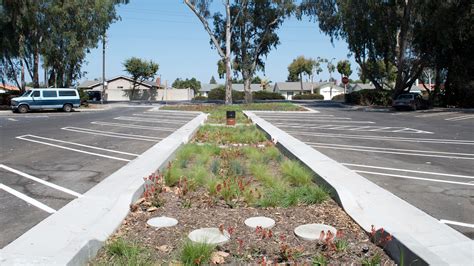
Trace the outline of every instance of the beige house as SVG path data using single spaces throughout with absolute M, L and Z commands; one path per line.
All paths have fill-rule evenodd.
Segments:
M 303 91 L 301 88 L 301 82 L 276 82 L 273 91 L 279 93 L 283 96 L 288 100 L 292 100 L 293 95 L 303 94 L 307 94 L 321 92 L 326 92 L 331 86 L 331 82 L 303 82 Z M 328 95 L 324 95 L 325 99 L 330 97 L 328 93 Z
M 194 96 L 194 91 L 190 89 L 184 89 L 166 88 L 157 82 L 148 81 L 144 81 L 138 84 L 138 85 L 133 93 L 133 99 L 131 96 L 133 85 L 133 79 L 125 76 L 119 76 L 114 78 L 107 80 L 107 86 L 105 93 L 104 100 L 109 101 L 128 101 L 132 100 L 155 101 L 176 101 L 191 100 Z M 101 92 L 103 88 L 102 81 L 98 80 L 92 81 L 85 81 L 78 86 L 78 89 L 81 89 L 93 92 L 94 91 Z

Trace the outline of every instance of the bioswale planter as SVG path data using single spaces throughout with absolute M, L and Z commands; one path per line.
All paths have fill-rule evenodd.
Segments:
M 131 162 L 112 174 L 79 198 L 71 202 L 54 214 L 50 216 L 0 251 L 0 265 L 83 265 L 93 258 L 104 242 L 120 225 L 129 212 L 129 206 L 143 193 L 144 177 L 158 170 L 156 166 L 164 167 L 173 158 L 174 154 L 182 145 L 190 140 L 198 128 L 206 119 L 207 115 L 201 113 L 195 118 Z
M 474 245 L 472 240 L 446 225 L 439 223 L 436 219 L 394 195 L 295 138 L 261 118 L 253 112 L 244 111 L 245 115 L 262 130 L 287 153 L 299 160 L 317 174 L 323 182 L 332 188 L 335 193 L 335 198 L 349 215 L 366 231 L 370 232 L 373 225 L 384 228 L 386 232 L 392 234 L 394 241 L 390 241 L 386 247 L 387 253 L 398 263 L 440 265 L 471 265 L 474 260 Z

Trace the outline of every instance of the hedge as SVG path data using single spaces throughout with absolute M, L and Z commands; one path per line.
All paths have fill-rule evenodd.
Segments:
M 265 91 L 262 90 L 262 91 L 253 92 L 253 99 L 258 100 L 284 100 L 285 98 L 284 96 L 280 94 L 275 92 L 271 92 Z
M 208 99 L 206 96 L 202 96 L 198 95 L 199 96 L 195 96 L 193 99 L 193 100 L 198 101 L 204 101 Z
M 298 95 L 295 95 L 291 98 L 294 100 L 323 100 L 324 98 L 324 96 L 319 94 L 302 94 Z
M 339 94 L 335 96 L 331 99 L 334 101 L 344 101 L 345 97 L 344 98 L 344 94 Z
M 368 106 L 369 105 L 390 106 L 392 103 L 392 95 L 391 91 L 386 90 L 370 89 L 366 89 L 364 90 L 356 91 L 346 95 L 346 103 L 354 104 L 359 105 L 364 105 Z

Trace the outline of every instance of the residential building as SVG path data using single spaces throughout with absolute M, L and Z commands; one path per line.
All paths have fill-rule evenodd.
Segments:
M 161 85 L 158 78 L 157 82 L 149 81 L 144 81 L 138 84 L 135 90 L 133 100 L 160 101 L 165 101 L 167 100 L 172 101 L 191 100 L 194 96 L 194 91 L 190 89 L 177 89 L 169 87 L 165 88 L 162 84 Z M 120 76 L 107 80 L 107 87 L 104 98 L 107 101 L 129 101 L 131 90 L 133 86 L 133 79 L 125 76 Z M 92 81 L 85 81 L 78 86 L 78 89 L 81 89 L 89 91 L 96 91 L 101 92 L 103 88 L 102 80 L 94 80 Z
M 12 85 L 6 84 L 4 84 L 0 82 L 0 94 L 9 93 L 17 93 L 21 90 L 17 87 Z
M 202 96 L 208 97 L 208 94 L 211 90 L 216 88 L 220 86 L 225 86 L 222 84 L 201 84 L 201 89 L 199 90 L 199 94 Z M 238 83 L 233 83 L 232 86 L 232 90 L 242 92 L 244 91 L 244 84 Z M 250 85 L 252 93 L 253 92 L 260 91 L 262 90 L 262 88 L 261 84 L 252 84 Z
M 328 95 L 324 95 L 325 99 L 331 99 L 330 95 L 326 93 L 327 89 L 330 89 L 331 85 L 334 87 L 336 86 L 329 82 L 303 82 L 303 89 L 301 89 L 301 82 L 276 82 L 273 91 L 280 94 L 286 98 L 284 99 L 291 100 L 293 95 L 302 94 L 308 94 L 312 93 L 323 92 Z M 331 95 L 334 96 L 336 95 Z
M 356 91 L 365 90 L 370 90 L 375 89 L 375 86 L 373 84 L 369 83 L 366 84 L 362 83 L 352 83 L 354 84 L 349 84 L 347 85 L 347 89 L 346 93 L 351 93 Z

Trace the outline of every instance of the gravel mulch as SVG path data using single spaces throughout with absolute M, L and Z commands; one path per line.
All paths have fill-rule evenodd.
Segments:
M 116 233 L 111 237 L 110 242 L 120 237 L 128 241 L 135 242 L 147 249 L 152 260 L 158 264 L 167 264 L 177 262 L 179 250 L 187 238 L 187 234 L 193 230 L 206 227 L 221 227 L 231 232 L 231 240 L 217 248 L 224 256 L 220 258 L 220 263 L 233 264 L 280 263 L 311 264 L 314 257 L 318 255 L 323 255 L 329 264 L 362 264 L 364 259 L 369 259 L 375 256 L 381 256 L 381 265 L 390 265 L 395 264 L 384 252 L 381 248 L 372 243 L 366 233 L 332 200 L 328 200 L 321 204 L 286 208 L 259 208 L 245 207 L 231 208 L 223 202 L 209 196 L 203 191 L 190 192 L 185 196 L 178 196 L 174 191 L 170 190 L 160 193 L 165 202 L 164 206 L 157 208 L 153 207 L 143 198 L 131 207 L 131 212 Z M 348 244 L 347 248 L 338 252 L 333 246 L 322 241 L 307 241 L 301 240 L 294 235 L 293 230 L 298 226 L 307 223 L 321 223 L 330 225 L 343 232 L 342 237 Z M 245 226 L 244 220 L 253 216 L 266 216 L 274 219 L 277 223 L 270 231 L 258 232 Z M 158 216 L 166 216 L 175 218 L 180 222 L 176 227 L 156 229 L 147 225 L 147 220 Z M 103 248 L 91 264 L 100 264 L 107 263 L 109 257 Z

